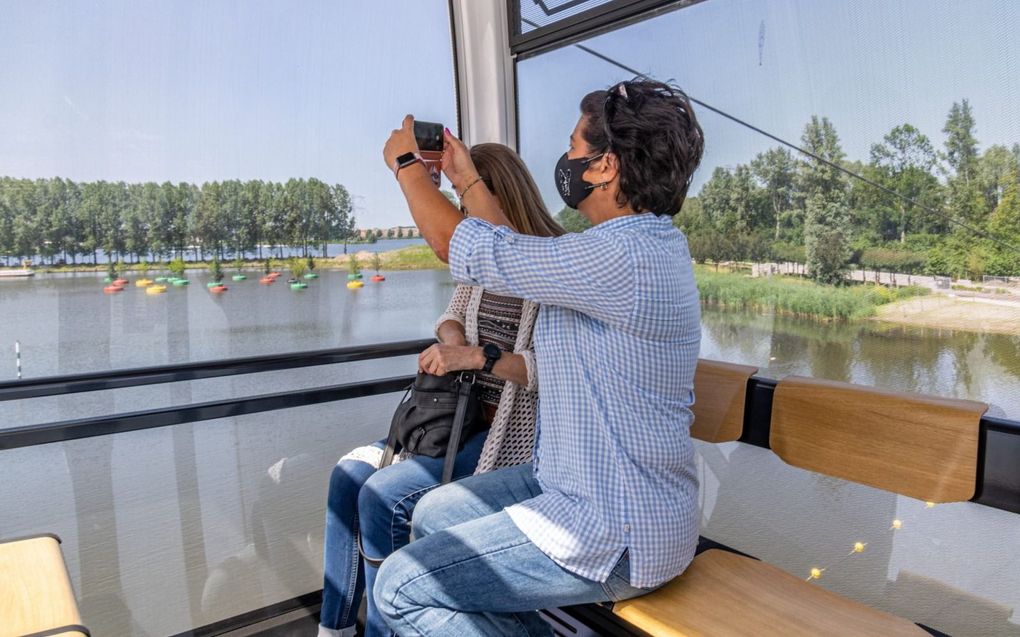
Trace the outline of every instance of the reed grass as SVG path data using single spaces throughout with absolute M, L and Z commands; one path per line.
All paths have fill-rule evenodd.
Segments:
M 850 321 L 871 317 L 881 305 L 929 293 L 928 289 L 916 286 L 895 288 L 867 284 L 837 287 L 789 277 L 753 278 L 737 274 L 717 273 L 698 267 L 696 275 L 700 296 L 703 301 L 729 307 L 774 311 L 780 313 L 831 320 Z

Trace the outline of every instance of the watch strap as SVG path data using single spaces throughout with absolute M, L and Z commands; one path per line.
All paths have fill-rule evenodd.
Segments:
M 421 163 L 424 167 L 425 163 L 424 160 L 419 153 L 406 153 L 399 156 L 395 159 L 393 168 L 394 176 L 398 177 L 400 170 L 416 163 Z
M 501 358 L 502 352 L 498 347 L 494 346 L 490 349 L 487 344 L 483 349 L 486 360 L 482 370 L 485 373 L 491 373 L 494 364 Z M 492 356 L 488 353 L 492 349 L 495 349 L 496 355 Z

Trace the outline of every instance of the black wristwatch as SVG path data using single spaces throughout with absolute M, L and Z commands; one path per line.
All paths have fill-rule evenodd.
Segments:
M 393 170 L 395 177 L 398 176 L 401 169 L 419 162 L 425 164 L 420 154 L 413 152 L 408 152 L 397 157 L 394 163 Z
M 482 369 L 483 372 L 490 373 L 495 363 L 501 358 L 502 352 L 498 346 L 492 343 L 486 343 L 483 347 L 483 353 L 486 359 L 486 361 Z

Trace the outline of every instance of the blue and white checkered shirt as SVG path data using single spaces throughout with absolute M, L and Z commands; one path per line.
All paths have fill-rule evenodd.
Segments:
M 460 223 L 451 241 L 449 262 L 454 280 L 541 303 L 534 335 L 540 392 L 534 471 L 543 494 L 506 509 L 523 534 L 564 569 L 591 580 L 604 582 L 626 548 L 629 552 L 631 586 L 654 587 L 680 574 L 693 558 L 699 530 L 698 485 L 689 428 L 692 422 L 693 380 L 700 344 L 700 307 L 687 241 L 668 218 L 647 213 L 614 218 L 584 232 L 551 239 L 524 235 L 471 218 Z

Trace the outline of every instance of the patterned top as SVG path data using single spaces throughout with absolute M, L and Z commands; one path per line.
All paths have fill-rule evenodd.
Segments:
M 483 291 L 478 310 L 478 345 L 493 343 L 505 352 L 511 352 L 515 344 L 520 323 L 523 300 L 518 298 L 498 295 Z M 479 372 L 476 377 L 481 403 L 497 408 L 506 381 L 490 373 Z
M 477 474 L 530 462 L 533 454 L 538 396 L 538 376 L 532 342 L 533 330 L 538 312 L 537 304 L 524 300 L 521 305 L 519 324 L 512 352 L 522 356 L 526 368 L 527 385 L 520 385 L 508 381 L 504 383 L 496 413 L 493 419 L 475 471 Z M 480 323 L 480 307 L 486 291 L 476 286 L 458 285 L 446 311 L 436 322 L 436 336 L 440 325 L 447 321 L 452 320 L 464 325 L 467 344 L 475 346 L 479 345 Z
M 700 309 L 687 241 L 668 218 L 646 213 L 615 218 L 581 233 L 552 238 L 528 237 L 471 217 L 459 224 L 450 245 L 450 266 L 453 279 L 542 304 L 534 333 L 541 388 L 533 469 L 543 494 L 506 508 L 516 525 L 542 551 L 567 570 L 594 581 L 605 581 L 624 550 L 629 551 L 631 586 L 654 587 L 680 574 L 694 557 L 698 533 L 698 483 L 689 428 L 692 422 L 693 380 L 700 342 Z

